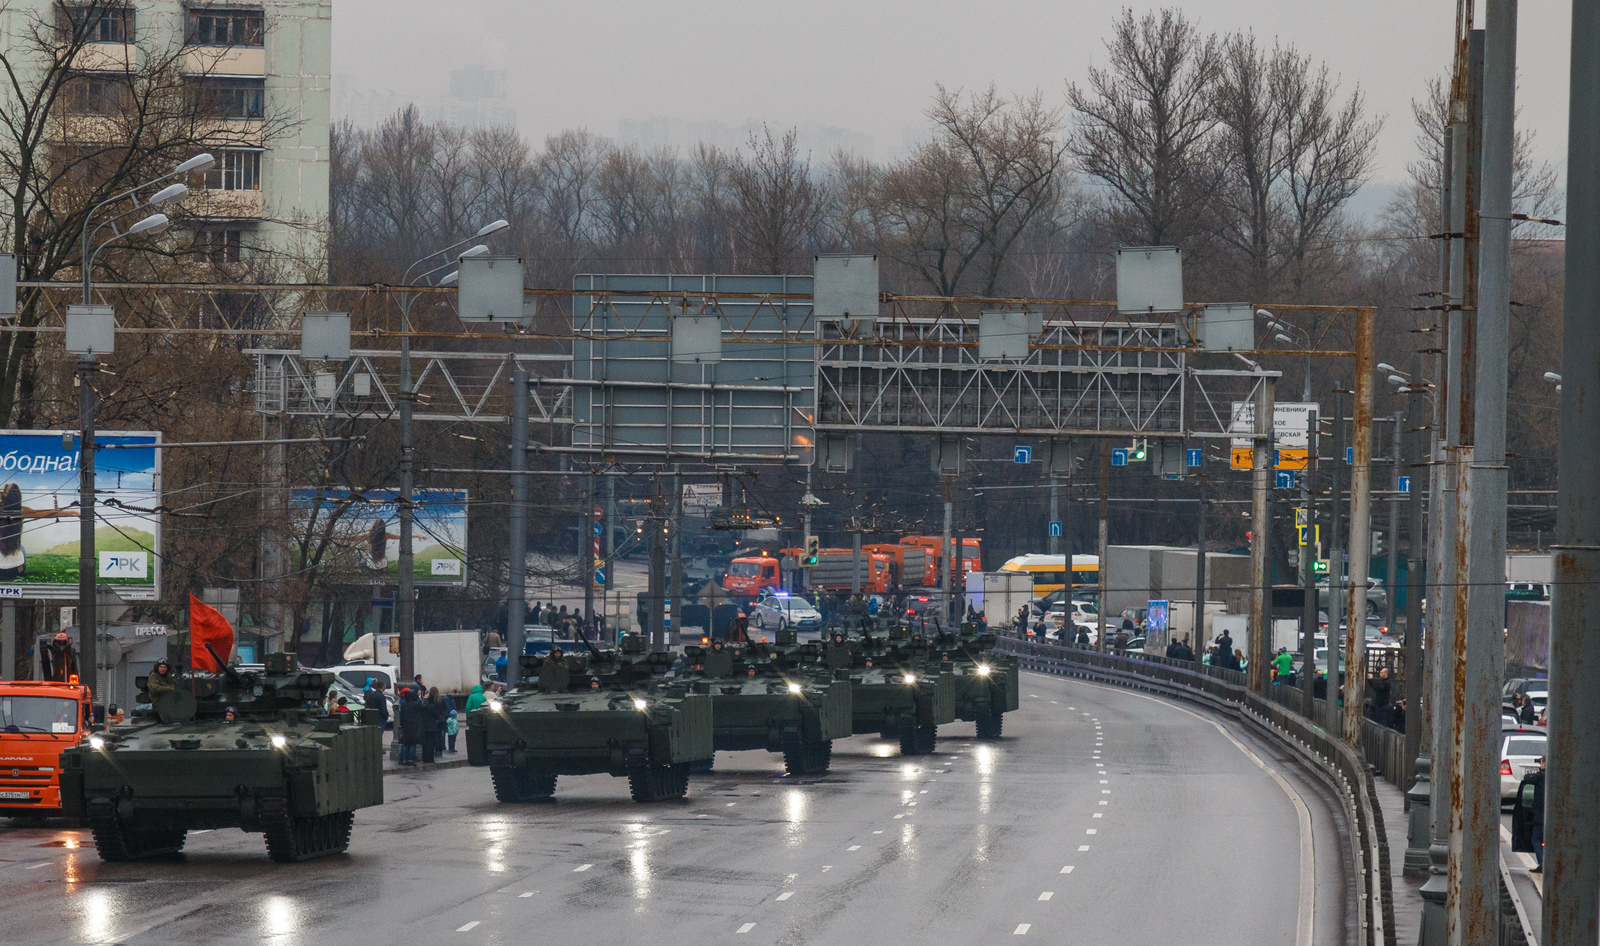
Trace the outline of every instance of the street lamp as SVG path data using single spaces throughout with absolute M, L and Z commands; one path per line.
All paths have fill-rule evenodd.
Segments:
M 414 517 L 412 503 L 414 472 L 414 456 L 412 418 L 415 393 L 412 389 L 410 311 L 417 293 L 407 293 L 401 296 L 402 327 L 400 357 L 401 490 L 398 503 L 400 519 L 400 542 L 397 583 L 394 610 L 395 627 L 400 639 L 400 666 L 402 678 L 409 680 L 414 674 L 414 586 L 412 543 Z M 414 272 L 423 279 L 455 265 L 461 259 L 484 255 L 490 250 L 486 244 L 476 244 L 444 262 L 419 272 L 418 268 L 469 243 L 508 228 L 510 224 L 504 219 L 498 219 L 476 230 L 474 234 L 419 258 L 408 267 L 401 282 L 409 286 Z M 436 285 L 440 287 L 454 284 L 459 277 L 459 270 L 444 275 Z
M 95 459 L 96 397 L 94 386 L 97 364 L 94 353 L 79 355 L 80 420 L 79 499 L 80 539 L 78 622 L 81 678 L 93 697 L 98 687 L 97 638 L 98 628 L 96 595 L 98 568 L 95 540 Z M 141 202 L 140 191 L 214 164 L 214 158 L 207 152 L 181 162 L 173 171 L 96 203 L 85 216 L 81 233 L 82 304 L 86 306 L 92 303 L 92 271 L 97 252 L 118 239 L 139 235 L 156 235 L 166 228 L 170 220 L 164 213 L 148 213 L 152 208 L 182 199 L 189 191 L 183 182 L 173 182 Z M 132 205 L 95 224 L 95 217 L 107 206 L 127 199 Z M 141 210 L 146 215 L 125 230 L 120 230 L 116 222 Z M 110 227 L 112 236 L 92 246 L 102 229 Z
M 1563 378 L 1561 374 L 1547 371 L 1543 375 L 1543 379 L 1555 383 L 1555 388 L 1558 392 L 1562 390 L 1562 384 Z

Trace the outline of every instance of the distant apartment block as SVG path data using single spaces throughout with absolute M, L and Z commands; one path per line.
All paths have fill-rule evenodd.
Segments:
M 64 30 L 89 18 L 90 44 L 75 60 L 77 74 L 63 107 L 71 120 L 61 124 L 64 148 L 96 135 L 109 136 L 95 145 L 114 143 L 118 114 L 129 107 L 126 77 L 131 67 L 177 57 L 184 86 L 192 86 L 194 117 L 204 123 L 205 146 L 217 159 L 202 181 L 190 180 L 191 194 L 182 204 L 184 226 L 190 229 L 198 261 L 219 264 L 261 262 L 277 254 L 297 261 L 322 259 L 329 202 L 329 149 L 332 0 L 259 0 L 245 4 L 134 0 L 122 5 L 48 0 L 12 0 L 0 14 L 9 39 L 30 24 L 59 22 Z M 288 275 L 310 275 L 302 268 Z

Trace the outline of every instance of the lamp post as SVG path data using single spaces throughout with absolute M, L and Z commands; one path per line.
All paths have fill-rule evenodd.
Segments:
M 414 483 L 414 455 L 412 421 L 415 393 L 412 387 L 410 310 L 417 294 L 408 293 L 401 296 L 402 326 L 400 358 L 401 488 L 398 502 L 400 525 L 397 586 L 394 607 L 395 630 L 400 640 L 400 674 L 404 682 L 414 677 L 414 568 L 412 544 L 414 516 L 412 498 Z M 419 272 L 417 268 L 472 241 L 506 229 L 510 224 L 502 218 L 482 227 L 474 234 L 426 255 L 412 263 L 405 272 L 401 283 L 409 285 L 413 274 L 425 278 L 452 265 L 454 261 L 448 261 Z M 456 255 L 455 260 L 483 255 L 489 251 L 487 245 L 478 244 Z M 458 272 L 450 272 L 439 281 L 440 286 L 453 284 L 458 277 Z M 514 665 L 508 656 L 508 667 Z
M 80 419 L 79 506 L 80 530 L 79 592 L 78 610 L 80 679 L 94 696 L 99 684 L 97 668 L 98 621 L 96 595 L 98 569 L 95 542 L 95 462 L 96 394 L 94 387 L 97 371 L 96 354 L 86 353 L 79 356 Z M 92 271 L 97 252 L 118 239 L 145 234 L 156 235 L 166 228 L 170 219 L 163 213 L 148 213 L 125 230 L 119 229 L 116 221 L 141 211 L 182 199 L 189 191 L 181 181 L 165 187 L 141 202 L 138 192 L 178 176 L 210 167 L 215 159 L 204 152 L 181 163 L 170 173 L 143 183 L 99 202 L 86 213 L 81 233 L 82 304 L 92 304 Z M 133 205 L 95 224 L 94 219 L 103 208 L 128 198 Z M 109 227 L 113 235 L 95 245 L 95 241 L 102 229 Z

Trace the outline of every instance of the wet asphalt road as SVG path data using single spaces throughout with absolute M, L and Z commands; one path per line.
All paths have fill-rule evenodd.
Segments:
M 1219 942 L 1295 944 L 1302 894 L 1302 834 L 1313 838 L 1317 943 L 1338 936 L 1341 891 L 1334 832 L 1316 795 L 1293 773 L 1281 784 L 1204 717 L 1132 693 L 1025 673 L 1021 711 L 1006 715 L 1004 740 L 977 743 L 969 723 L 942 727 L 936 756 L 904 759 L 889 744 L 864 736 L 836 743 L 832 773 L 819 778 L 785 779 L 779 757 L 760 752 L 719 753 L 715 773 L 694 778 L 686 801 L 648 806 L 631 803 L 624 780 L 601 776 L 562 779 L 553 804 L 502 806 L 493 801 L 486 770 L 466 768 L 386 779 L 387 805 L 359 812 L 349 854 L 295 865 L 270 864 L 260 836 L 232 830 L 191 833 L 185 855 L 137 864 L 102 864 L 86 831 L 0 820 L 0 940 L 8 943 L 183 944 L 532 943 L 983 943 L 1019 937 L 1056 943 L 1161 944 Z M 1234 724 L 1227 728 L 1270 765 L 1272 756 Z

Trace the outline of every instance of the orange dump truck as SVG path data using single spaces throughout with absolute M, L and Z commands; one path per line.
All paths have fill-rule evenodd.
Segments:
M 778 590 L 780 586 L 780 563 L 778 557 L 762 552 L 738 556 L 732 560 L 723 578 L 722 587 L 731 596 L 741 598 L 757 598 L 763 590 Z
M 61 751 L 79 744 L 86 736 L 93 716 L 89 688 L 73 683 L 26 681 L 0 681 L 0 816 L 14 816 L 29 812 L 59 812 L 61 805 L 59 785 L 59 758 Z
M 940 536 L 906 536 L 901 539 L 900 545 L 920 547 L 926 549 L 929 566 L 923 584 L 929 587 L 937 587 L 943 574 L 944 562 L 942 551 L 944 543 Z M 961 538 L 960 542 L 961 554 L 955 573 L 955 588 L 963 587 L 966 574 L 973 571 L 981 571 L 981 540 L 976 538 Z
M 817 564 L 810 567 L 810 588 L 834 591 L 848 591 L 853 587 L 855 570 L 859 568 L 860 575 L 859 584 L 863 594 L 885 594 L 893 587 L 893 560 L 889 555 L 861 550 L 858 566 L 852 549 L 825 549 L 820 550 Z

